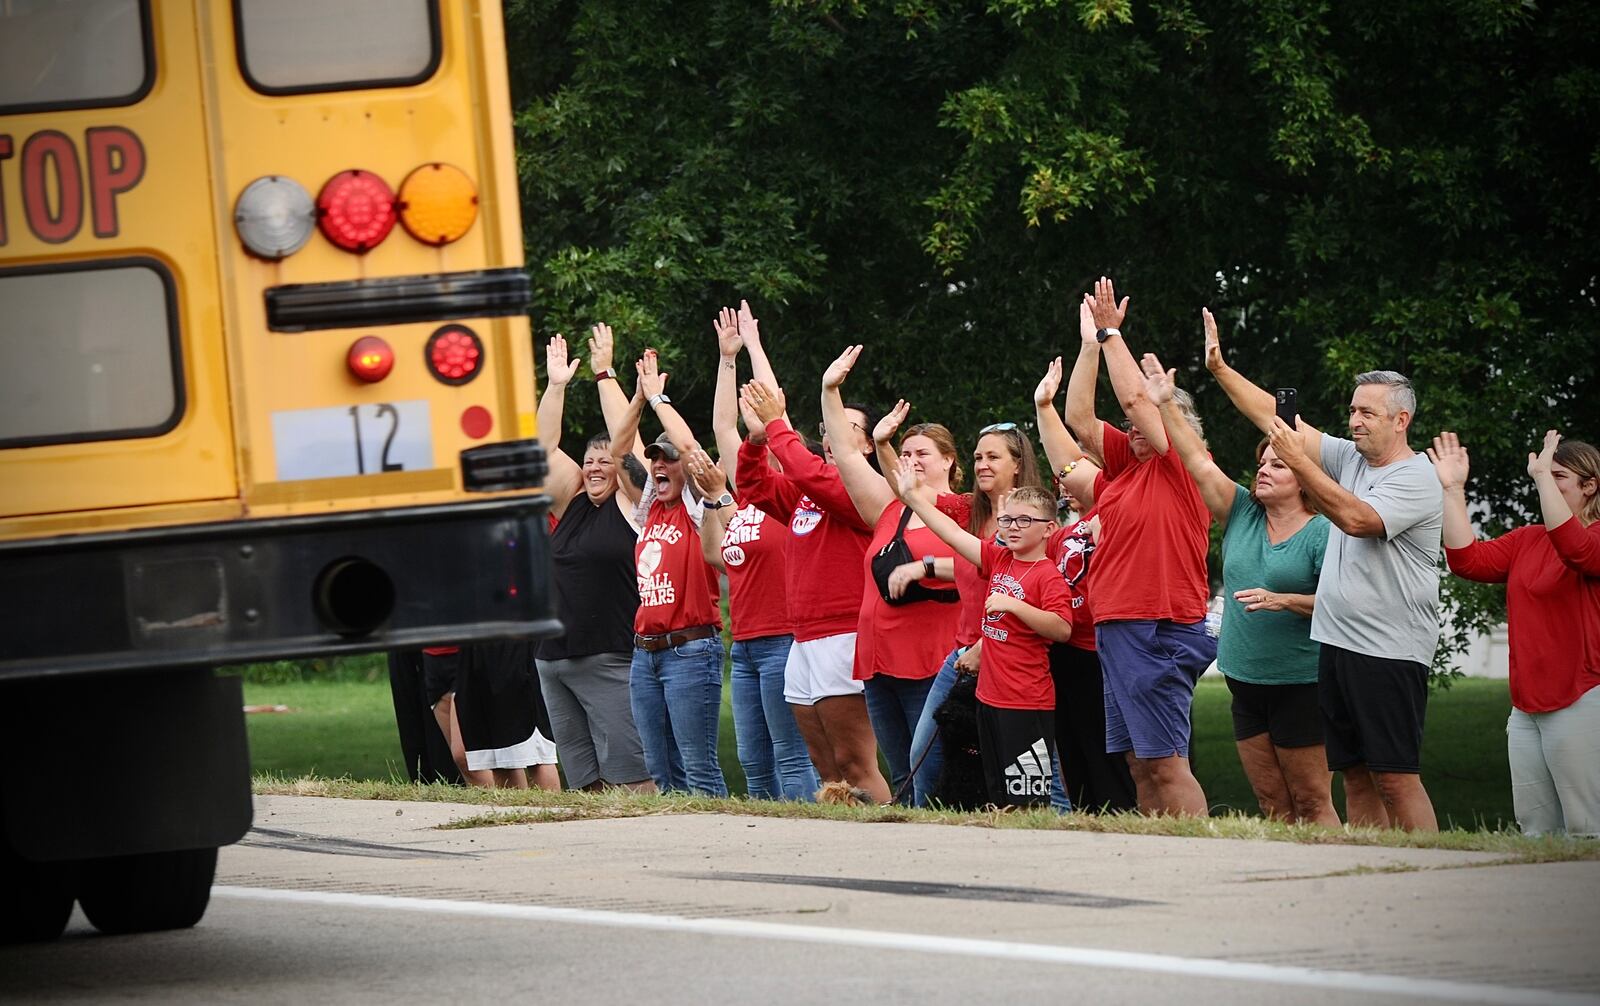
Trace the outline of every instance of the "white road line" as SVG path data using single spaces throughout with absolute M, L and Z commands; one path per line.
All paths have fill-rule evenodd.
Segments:
M 1100 949 L 886 931 L 788 924 L 737 919 L 696 918 L 541 906 L 517 905 L 332 892 L 225 886 L 213 886 L 213 897 L 543 922 L 893 950 L 1070 965 L 1223 980 L 1427 998 L 1459 1002 L 1521 1004 L 1532 1006 L 1600 1006 L 1600 996 L 1410 977 Z

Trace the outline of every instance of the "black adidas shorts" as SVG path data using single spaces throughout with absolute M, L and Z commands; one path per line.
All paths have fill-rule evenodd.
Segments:
M 999 806 L 1041 806 L 1049 804 L 1054 771 L 1055 745 L 1054 710 L 1024 710 L 993 707 L 979 701 L 977 717 L 980 749 L 990 801 Z

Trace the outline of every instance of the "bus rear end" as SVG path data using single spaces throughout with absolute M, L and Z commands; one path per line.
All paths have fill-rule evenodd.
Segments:
M 403 0 L 236 0 L 11 0 L 0 9 L 0 632 L 0 742 L 14 752 L 83 748 L 90 775 L 116 749 L 141 788 L 137 798 L 61 815 L 48 788 L 10 774 L 0 780 L 1 854 L 35 864 L 213 850 L 249 826 L 248 779 L 237 685 L 204 669 L 244 661 L 541 634 L 552 630 L 529 328 L 499 5 Z

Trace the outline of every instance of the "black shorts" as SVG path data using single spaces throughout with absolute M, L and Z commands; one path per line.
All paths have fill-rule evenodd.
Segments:
M 423 679 L 426 699 L 430 708 L 437 704 L 444 696 L 455 691 L 464 655 L 459 649 L 454 652 L 438 654 L 422 653 Z
M 1319 662 L 1319 698 L 1324 720 L 1326 752 L 1329 769 L 1337 771 L 1364 764 L 1371 771 L 1412 774 L 1420 773 L 1420 755 L 1428 690 L 1428 667 L 1418 662 L 1372 657 L 1322 643 Z
M 1224 676 L 1232 697 L 1231 707 L 1235 740 L 1241 741 L 1266 733 L 1276 747 L 1292 748 L 1322 745 L 1324 741 L 1323 715 L 1319 703 L 1319 685 L 1315 682 L 1296 684 L 1263 684 L 1240 681 Z
M 1054 713 L 1052 709 L 1034 710 L 1007 709 L 990 706 L 980 701 L 977 705 L 979 743 L 986 784 L 991 802 L 1001 806 L 1042 806 L 1049 804 L 1054 772 Z

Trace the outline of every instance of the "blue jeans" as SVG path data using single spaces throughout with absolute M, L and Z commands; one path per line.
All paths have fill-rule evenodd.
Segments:
M 1065 789 L 1062 756 L 1059 751 L 1053 751 L 1052 755 L 1053 759 L 1050 801 L 1050 808 L 1060 814 L 1069 813 L 1072 809 L 1071 801 Z
M 718 759 L 717 742 L 721 703 L 723 653 L 719 634 L 655 652 L 634 648 L 630 674 L 630 703 L 643 746 L 646 764 L 658 788 L 664 791 L 687 790 L 724 797 L 728 792 Z
M 865 681 L 865 697 L 874 733 L 889 768 L 891 793 L 898 794 L 910 775 L 912 763 L 911 752 L 914 732 L 926 707 L 935 678 L 905 679 L 879 674 Z
M 946 699 L 957 678 L 956 662 L 966 647 L 958 647 L 949 654 L 934 678 L 923 707 L 916 721 L 909 752 L 909 764 L 914 767 L 913 780 L 913 805 L 919 807 L 926 806 L 938 780 L 942 766 L 942 752 L 933 715 Z
M 821 784 L 784 693 L 786 659 L 793 641 L 789 634 L 732 642 L 732 704 L 738 756 L 746 777 L 748 796 L 757 799 L 811 800 Z

